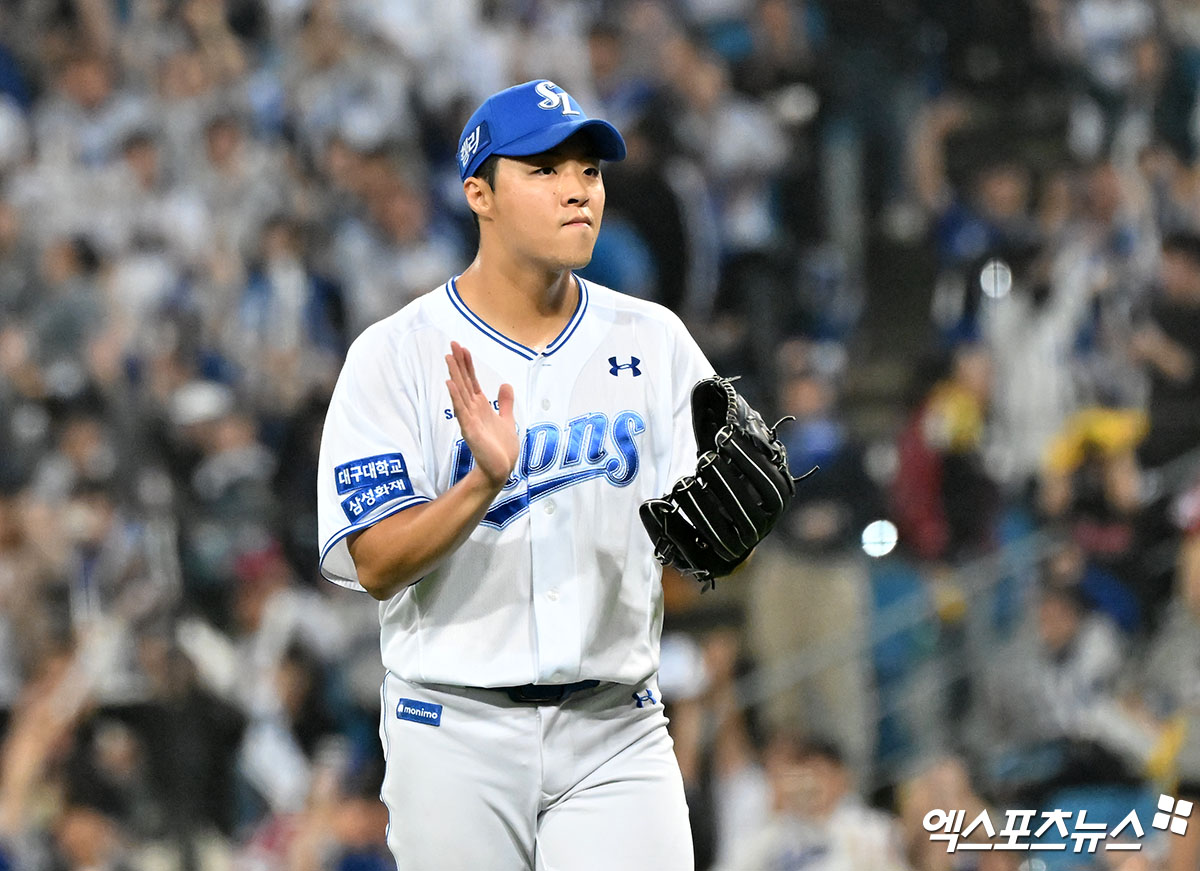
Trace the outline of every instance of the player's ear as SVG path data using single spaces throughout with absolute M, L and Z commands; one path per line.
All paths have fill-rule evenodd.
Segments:
M 463 181 L 463 190 L 469 207 L 476 216 L 482 219 L 488 217 L 493 207 L 494 199 L 494 190 L 486 180 L 476 176 L 472 176 Z

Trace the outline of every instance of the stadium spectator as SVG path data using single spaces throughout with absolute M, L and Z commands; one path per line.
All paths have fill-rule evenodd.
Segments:
M 688 796 L 697 868 L 719 867 L 734 853 L 748 829 L 760 818 L 766 806 L 766 788 L 756 750 L 754 724 L 737 702 L 738 680 L 749 666 L 740 634 L 729 614 L 716 611 L 703 625 L 693 628 L 698 642 L 681 635 L 668 644 L 668 668 L 674 680 L 689 676 L 692 687 L 673 686 L 672 698 L 679 699 L 679 722 L 672 724 L 672 735 L 679 745 L 678 754 Z
M 239 260 L 251 255 L 263 226 L 273 215 L 282 214 L 288 203 L 287 180 L 281 164 L 283 156 L 279 151 L 249 137 L 244 119 L 234 109 L 214 113 L 205 124 L 203 135 L 204 146 L 203 159 L 190 161 L 179 170 L 197 190 L 210 211 L 214 234 L 211 244 L 214 253 Z
M 779 731 L 769 741 L 764 754 L 765 766 L 771 789 L 771 812 L 760 828 L 748 835 L 729 863 L 721 867 L 730 871 L 763 871 L 783 867 L 800 867 L 838 871 L 869 867 L 881 871 L 900 871 L 907 868 L 897 822 L 887 815 L 865 806 L 852 790 L 850 774 L 838 749 L 833 744 Z
M 12 204 L 0 197 L 0 308 L 5 320 L 21 317 L 33 301 L 33 253 L 23 233 L 20 218 Z
M 1136 710 L 1155 726 L 1157 737 L 1150 761 L 1152 775 L 1177 781 L 1176 794 L 1193 801 L 1200 800 L 1200 731 L 1197 720 L 1200 713 L 1196 691 L 1200 684 L 1197 664 L 1200 660 L 1200 489 L 1194 483 L 1174 504 L 1174 520 L 1183 535 L 1175 568 L 1175 588 L 1171 607 L 1138 672 Z M 1171 841 L 1168 868 L 1185 868 L 1200 861 L 1200 842 L 1190 832 L 1187 837 Z
M 901 782 L 898 792 L 899 814 L 904 835 L 905 851 L 914 868 L 924 871 L 960 871 L 966 851 L 957 854 L 948 852 L 941 842 L 932 840 L 923 822 L 930 809 L 962 809 L 966 820 L 975 820 L 981 812 L 993 810 L 979 794 L 964 758 L 952 755 L 932 757 L 920 763 L 916 771 Z M 964 866 L 975 871 L 1009 871 L 1018 866 L 1015 859 L 1010 862 L 1001 852 L 976 852 L 977 864 Z M 978 831 L 969 840 L 981 845 L 987 837 L 986 832 Z
M 994 659 L 977 694 L 978 752 L 987 772 L 988 791 L 1008 802 L 1036 804 L 1052 787 L 1072 783 L 1121 782 L 1131 777 L 1142 760 L 1129 758 L 1127 719 L 1117 704 L 1117 687 L 1125 654 L 1118 630 L 1107 618 L 1088 610 L 1079 588 L 1043 585 L 1026 626 Z
M 902 537 L 917 556 L 926 560 L 958 559 L 993 546 L 997 503 L 995 487 L 984 465 L 983 449 L 992 389 L 992 363 L 984 347 L 967 344 L 956 349 L 948 376 L 932 386 L 908 421 L 898 440 L 899 464 L 891 494 L 892 509 Z
M 1134 335 L 1131 345 L 1135 358 L 1147 364 L 1151 385 L 1149 404 L 1149 434 L 1141 449 L 1142 461 L 1150 466 L 1157 466 L 1179 456 L 1200 443 L 1200 375 L 1197 371 L 1196 355 L 1200 345 L 1200 237 L 1192 234 L 1175 234 L 1164 239 L 1161 275 L 1162 293 L 1153 303 L 1148 317 Z
M 1073 108 L 1068 142 L 1082 158 L 1093 158 L 1111 147 L 1121 131 L 1129 103 L 1134 97 L 1139 81 L 1139 54 L 1152 37 L 1156 22 L 1155 9 L 1148 0 L 1083 0 L 1073 4 L 1062 4 L 1065 21 L 1063 25 L 1064 45 L 1070 59 L 1076 64 L 1082 79 L 1076 103 Z
M 38 159 L 53 165 L 61 171 L 69 171 L 77 166 L 98 167 L 109 163 L 118 153 L 127 136 L 146 120 L 148 112 L 145 99 L 121 90 L 115 82 L 116 72 L 109 60 L 98 54 L 83 52 L 68 58 L 58 72 L 53 95 L 35 106 L 33 117 Z
M 758 629 L 750 638 L 755 659 L 768 669 L 791 669 L 815 648 L 861 638 L 867 630 L 871 600 L 870 581 L 860 546 L 862 530 L 882 513 L 882 499 L 865 469 L 862 446 L 855 441 L 838 409 L 837 373 L 820 370 L 816 351 L 797 342 L 782 347 L 779 412 L 797 417 L 779 429 L 796 475 L 818 466 L 818 471 L 798 487 L 797 496 L 769 544 L 760 548 L 748 569 L 750 620 Z M 797 727 L 816 734 L 837 734 L 853 771 L 859 776 L 869 771 L 874 745 L 874 697 L 867 648 L 857 645 L 838 656 L 838 665 L 812 670 L 789 690 L 778 694 L 764 709 L 770 728 Z
M 461 240 L 452 228 L 435 222 L 427 192 L 418 187 L 409 175 L 385 170 L 375 179 L 369 179 L 366 194 L 367 220 L 349 218 L 337 231 L 334 241 L 334 257 L 337 270 L 346 277 L 345 298 L 349 336 L 355 337 L 370 324 L 395 311 L 397 306 L 437 285 L 438 277 L 453 273 L 461 255 Z
M 314 391 L 329 392 L 336 377 L 338 362 L 347 344 L 344 338 L 345 313 L 339 288 L 315 272 L 306 260 L 302 229 L 293 221 L 279 216 L 265 222 L 259 246 L 260 257 L 249 276 L 239 304 L 235 323 L 231 324 L 225 356 L 240 366 L 243 389 L 257 409 L 268 417 L 288 418 Z
M 1040 471 L 1049 444 L 1081 402 L 1078 371 L 1063 362 L 1069 360 L 1082 332 L 1090 325 L 1093 294 L 1084 259 L 1076 257 L 1071 247 L 1051 248 L 1036 244 L 1023 248 L 1000 249 L 977 259 L 967 281 L 979 287 L 979 329 L 994 365 L 994 418 L 988 446 L 1004 462 L 999 476 L 1014 494 L 1027 493 Z

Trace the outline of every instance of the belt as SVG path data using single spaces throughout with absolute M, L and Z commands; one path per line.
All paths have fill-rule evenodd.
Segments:
M 504 693 L 514 702 L 537 704 L 555 704 L 563 702 L 570 696 L 577 692 L 594 688 L 600 685 L 600 680 L 584 680 L 568 684 L 528 684 L 521 686 L 495 687 L 483 688 Z

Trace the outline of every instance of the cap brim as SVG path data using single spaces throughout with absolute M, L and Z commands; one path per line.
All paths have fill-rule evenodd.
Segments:
M 594 156 L 605 161 L 620 161 L 626 157 L 626 148 L 623 138 L 613 125 L 601 119 L 588 119 L 576 121 L 567 121 L 543 128 L 533 133 L 493 148 L 490 152 L 499 156 L 520 157 L 535 155 L 551 150 L 577 133 L 584 133 L 592 144 Z

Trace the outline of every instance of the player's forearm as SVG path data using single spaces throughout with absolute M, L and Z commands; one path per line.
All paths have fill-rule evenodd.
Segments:
M 446 492 L 431 501 L 385 518 L 350 540 L 348 545 L 361 583 L 365 590 L 377 600 L 384 601 L 423 577 L 466 540 L 479 523 L 499 491 L 476 467 Z

